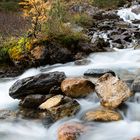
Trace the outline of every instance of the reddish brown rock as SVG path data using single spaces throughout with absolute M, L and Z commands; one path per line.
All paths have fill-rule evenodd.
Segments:
M 140 140 L 140 137 L 136 137 L 131 140 Z
M 40 47 L 42 46 L 38 46 L 34 48 L 31 52 L 32 56 L 37 60 L 43 59 L 42 58 L 44 54 L 45 48 L 44 46 Z
M 87 127 L 79 123 L 73 123 L 69 124 L 65 124 L 60 127 L 58 131 L 58 140 L 77 140 L 81 134 L 87 131 Z
M 93 83 L 90 81 L 86 79 L 82 78 L 68 78 L 64 80 L 61 84 L 61 89 L 67 96 L 71 97 L 75 97 L 75 98 L 79 97 L 83 97 L 88 95 L 93 92 L 94 92 L 95 87 Z

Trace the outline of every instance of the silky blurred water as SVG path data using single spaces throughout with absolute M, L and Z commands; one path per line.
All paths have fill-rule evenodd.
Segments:
M 130 73 L 131 74 L 135 74 L 140 75 L 140 50 L 126 49 L 124 50 L 117 50 L 117 52 L 97 53 L 92 54 L 86 59 L 90 60 L 90 63 L 86 65 L 77 65 L 73 62 L 65 64 L 58 64 L 50 66 L 49 65 L 35 69 L 30 69 L 28 70 L 20 76 L 15 78 L 0 79 L 0 109 L 7 109 L 14 110 L 18 105 L 19 100 L 14 100 L 8 95 L 9 89 L 16 80 L 31 76 L 36 75 L 40 73 L 44 73 L 56 71 L 63 71 L 69 77 L 82 76 L 85 71 L 89 69 L 96 68 L 108 68 L 114 70 L 117 74 L 122 75 Z M 33 121 L 22 120 L 13 122 L 4 121 L 0 121 L 0 140 L 57 140 L 57 135 L 58 127 L 64 123 L 71 122 L 79 122 L 84 112 L 88 110 L 93 109 L 99 106 L 99 100 L 94 92 L 88 97 L 84 99 L 80 99 L 77 101 L 81 104 L 81 109 L 75 117 L 69 118 L 65 118 L 55 123 L 49 128 L 45 128 L 41 123 Z M 90 124 L 92 129 L 85 135 L 80 138 L 80 140 L 86 140 L 84 139 L 91 140 L 132 140 L 133 137 L 140 136 L 140 93 L 136 93 L 133 99 L 127 102 L 126 101 L 126 106 L 125 113 L 120 110 L 123 114 L 124 120 L 116 122 L 106 123 L 94 123 L 94 122 Z M 131 20 L 140 19 L 140 15 L 133 14 L 131 10 L 135 7 L 119 10 L 118 13 L 123 20 L 131 23 Z

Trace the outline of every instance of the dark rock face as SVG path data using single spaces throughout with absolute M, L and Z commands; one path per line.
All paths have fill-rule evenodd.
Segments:
M 132 8 L 132 12 L 138 15 L 139 13 L 140 15 L 140 6 L 137 7 L 133 9 Z
M 113 70 L 105 69 L 91 69 L 87 70 L 84 74 L 86 76 L 98 77 L 102 76 L 107 73 L 111 73 L 114 77 L 116 75 L 115 72 L 111 71 Z
M 34 109 L 24 108 L 20 107 L 22 108 L 18 108 L 20 109 L 16 112 L 17 118 L 26 119 L 36 119 L 39 120 L 37 119 L 41 120 L 45 119 L 49 117 L 49 115 L 47 111 L 43 111 L 38 109 Z
M 27 108 L 38 108 L 38 106 L 44 102 L 46 100 L 52 96 L 53 95 L 41 95 L 38 94 L 34 95 L 30 95 L 26 96 L 22 101 L 21 99 L 20 106 Z
M 7 77 L 5 78 L 10 77 L 15 77 L 23 73 L 25 69 L 18 68 L 14 66 L 10 65 L 6 65 L 4 66 L 0 66 L 0 78 L 4 78 Z
M 61 46 L 58 45 L 60 44 L 53 44 L 44 42 L 41 44 L 42 43 L 38 44 L 35 44 L 36 47 L 31 51 L 31 55 L 33 56 L 34 64 L 35 65 L 37 66 L 40 65 L 52 64 L 59 63 L 64 63 L 69 62 L 74 60 L 73 56 L 70 50 L 68 50 L 68 49 Z M 38 46 L 39 45 L 43 46 L 42 47 L 38 47 Z
M 18 99 L 25 97 L 28 95 L 38 94 L 45 95 L 49 94 L 50 90 L 54 86 L 60 86 L 62 81 L 66 78 L 65 74 L 62 72 L 51 72 L 53 73 L 42 74 L 38 74 L 40 75 L 30 77 L 20 80 L 19 80 L 10 88 L 9 93 L 10 96 L 15 99 L 17 98 Z

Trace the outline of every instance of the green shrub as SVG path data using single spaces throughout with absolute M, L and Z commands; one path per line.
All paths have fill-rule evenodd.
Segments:
M 126 3 L 126 0 L 93 0 L 93 4 L 98 7 L 101 8 L 109 9 L 114 8 L 116 8 L 122 6 Z
M 9 59 L 8 48 L 3 48 L 5 47 L 1 48 L 0 49 L 0 63 L 8 63 Z
M 86 25 L 86 20 L 90 21 L 89 17 L 86 16 L 86 14 L 82 14 L 76 15 L 70 14 L 69 10 L 68 10 L 63 2 L 59 0 L 58 0 L 54 2 L 51 10 L 49 14 L 49 18 L 50 17 L 47 22 L 44 26 L 43 30 L 46 35 L 47 35 L 50 40 L 56 41 L 64 45 L 65 46 L 69 46 L 74 43 L 78 42 L 78 41 L 83 39 L 86 38 L 83 32 L 81 31 L 75 31 L 75 24 L 82 25 Z
M 17 11 L 19 8 L 18 2 L 21 0 L 2 0 L 0 3 L 0 10 L 9 11 Z
M 2 40 L 1 39 L 0 48 L 0 63 L 9 63 L 10 59 L 9 53 L 9 49 L 15 46 L 16 44 L 16 39 L 14 38 L 8 38 L 10 39 Z
M 73 22 L 78 25 L 85 27 L 92 26 L 93 22 L 93 21 L 92 17 L 85 13 L 77 13 L 73 15 Z
M 11 59 L 14 60 L 18 61 L 22 60 L 24 54 L 28 54 L 28 53 L 31 49 L 32 46 L 29 39 L 27 38 L 22 37 L 22 38 L 19 39 L 18 42 L 11 47 L 10 48 L 8 51 L 9 54 Z

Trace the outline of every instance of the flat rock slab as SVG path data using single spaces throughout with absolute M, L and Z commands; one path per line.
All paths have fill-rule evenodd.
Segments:
M 66 78 L 65 74 L 62 72 L 50 72 L 52 73 L 41 74 L 34 76 L 26 78 L 19 80 L 18 81 L 14 83 L 14 85 L 10 88 L 9 93 L 10 96 L 15 99 L 20 99 L 26 97 L 27 95 L 31 95 L 38 94 L 45 95 L 49 94 L 50 90 L 55 86 L 60 86 L 62 81 Z
M 95 89 L 98 96 L 101 100 L 101 105 L 102 105 L 107 108 L 112 108 L 110 109 L 116 108 L 130 97 L 132 94 L 126 83 L 116 77 L 112 76 L 112 74 L 106 74 L 104 75 L 97 80 L 99 81 L 97 81 Z
M 85 114 L 84 119 L 84 120 L 89 121 L 96 121 L 107 122 L 114 121 L 118 121 L 122 119 L 122 116 L 120 115 L 121 114 L 113 110 L 105 109 L 98 109 L 94 111 L 90 111 Z
M 49 99 L 43 103 L 38 107 L 41 109 L 45 109 L 43 110 L 47 109 L 46 110 L 59 105 L 62 101 L 62 99 L 65 97 L 62 95 L 57 95 L 55 96 L 54 96 Z

